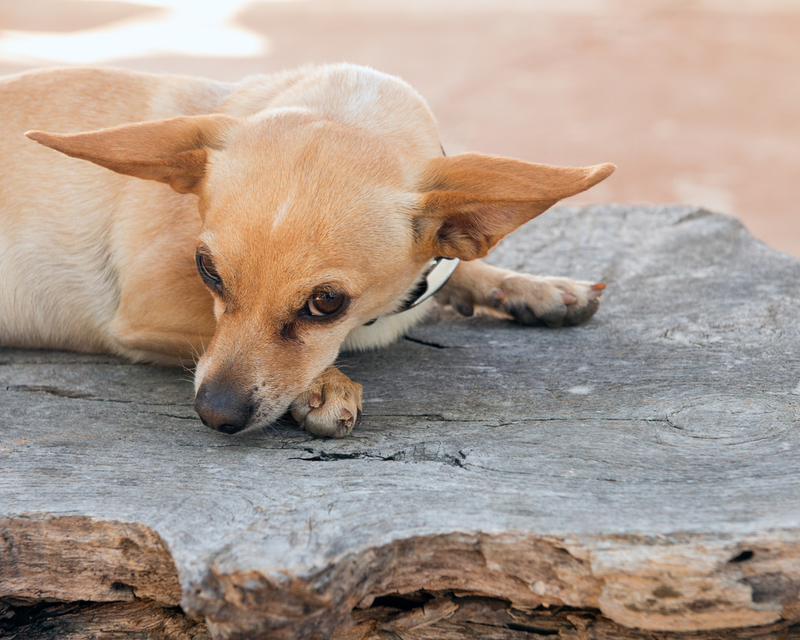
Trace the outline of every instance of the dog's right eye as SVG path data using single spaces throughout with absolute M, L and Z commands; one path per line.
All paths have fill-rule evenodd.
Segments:
M 196 254 L 196 261 L 198 270 L 201 276 L 208 285 L 216 289 L 222 289 L 222 281 L 210 255 L 202 251 L 198 251 Z

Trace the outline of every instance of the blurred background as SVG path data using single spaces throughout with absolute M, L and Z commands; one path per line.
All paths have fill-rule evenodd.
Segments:
M 0 0 L 0 73 L 53 65 L 111 65 L 153 72 L 201 75 L 222 80 L 235 80 L 253 73 L 268 73 L 303 64 L 345 61 L 363 64 L 403 77 L 425 95 L 439 122 L 443 144 L 449 154 L 472 150 L 553 164 L 581 165 L 612 161 L 620 168 L 609 180 L 568 202 L 690 203 L 739 217 L 752 233 L 776 249 L 800 255 L 800 0 L 144 0 L 138 3 L 103 0 Z

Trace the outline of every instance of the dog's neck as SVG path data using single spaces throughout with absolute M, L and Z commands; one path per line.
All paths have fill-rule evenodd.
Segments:
M 345 352 L 362 351 L 388 345 L 404 335 L 407 330 L 422 320 L 426 314 L 433 295 L 443 287 L 458 264 L 458 259 L 434 259 L 422 272 L 417 282 L 398 302 L 398 306 L 391 311 L 380 316 L 371 321 L 352 330 L 342 345 L 341 350 Z
M 442 289 L 446 284 L 459 263 L 459 258 L 436 258 L 431 261 L 412 290 L 407 293 L 407 297 L 399 307 L 385 315 L 394 315 L 402 313 L 420 305 Z M 362 326 L 370 326 L 380 318 L 376 317 Z

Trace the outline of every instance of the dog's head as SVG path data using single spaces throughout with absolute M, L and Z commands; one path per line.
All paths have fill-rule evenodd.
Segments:
M 396 307 L 432 257 L 457 257 L 465 261 L 483 257 L 501 238 L 563 198 L 589 188 L 611 173 L 613 165 L 578 168 L 555 167 L 471 153 L 444 158 L 421 155 L 413 145 L 403 144 L 379 132 L 325 117 L 310 108 L 285 108 L 243 117 L 216 115 L 176 118 L 72 135 L 29 132 L 27 136 L 54 149 L 128 175 L 168 183 L 178 192 L 198 195 L 202 229 L 195 248 L 198 273 L 213 298 L 217 329 L 196 369 L 197 409 L 206 424 L 229 433 L 273 421 L 333 362 L 349 332 Z M 438 147 L 434 129 L 428 145 Z

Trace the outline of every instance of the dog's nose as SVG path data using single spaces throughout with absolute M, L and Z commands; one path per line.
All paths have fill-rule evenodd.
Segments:
M 245 392 L 231 379 L 224 378 L 218 381 L 210 380 L 202 383 L 196 395 L 195 410 L 204 424 L 211 428 L 227 434 L 237 433 L 245 428 L 249 419 L 253 412 L 253 406 L 250 392 Z

